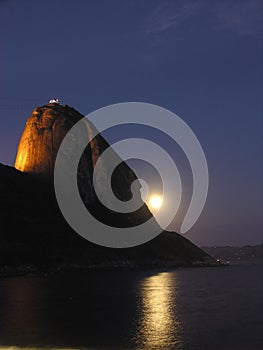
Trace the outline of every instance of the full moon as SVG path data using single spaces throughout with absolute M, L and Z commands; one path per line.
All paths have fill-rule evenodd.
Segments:
M 160 209 L 160 208 L 162 205 L 163 200 L 161 196 L 157 194 L 153 194 L 155 195 L 150 196 L 148 200 L 147 199 L 147 203 L 149 207 L 149 209 L 156 210 Z

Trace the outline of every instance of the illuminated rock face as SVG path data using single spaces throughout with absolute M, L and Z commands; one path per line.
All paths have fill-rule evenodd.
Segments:
M 53 182 L 54 166 L 58 150 L 64 137 L 68 132 L 83 116 L 71 107 L 52 103 L 41 107 L 37 107 L 27 121 L 18 148 L 15 164 L 15 168 L 23 172 L 31 174 L 48 181 Z M 78 170 L 78 182 L 81 195 L 86 204 L 93 204 L 95 199 L 94 188 L 92 183 L 93 175 L 93 169 L 100 155 L 109 145 L 103 137 L 99 135 L 93 139 L 94 134 L 98 132 L 93 124 L 84 118 L 84 126 L 83 130 L 91 141 L 88 147 L 84 151 L 79 163 Z M 114 173 L 112 181 L 112 187 L 116 195 L 123 200 L 127 200 L 131 198 L 131 184 L 136 178 L 134 172 L 123 162 Z M 109 175 L 109 166 L 105 161 L 100 163 L 97 181 L 103 192 L 104 186 Z M 69 162 L 74 161 L 74 142 L 78 142 L 77 137 L 73 136 L 72 150 L 64 156 L 69 158 Z
M 26 126 L 20 140 L 15 163 L 15 168 L 23 172 L 39 175 L 46 178 L 52 178 L 56 156 L 60 145 L 64 137 L 71 127 L 83 117 L 83 116 L 72 108 L 65 106 L 54 104 L 50 104 L 45 106 L 36 108 L 27 121 Z M 96 148 L 95 140 L 91 146 L 92 147 Z M 91 134 L 91 126 L 87 131 Z

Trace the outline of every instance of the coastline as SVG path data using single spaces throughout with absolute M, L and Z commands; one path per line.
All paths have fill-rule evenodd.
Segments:
M 125 270 L 130 271 L 159 270 L 169 270 L 179 268 L 217 267 L 224 267 L 230 265 L 221 262 L 211 261 L 196 261 L 192 263 L 183 263 L 179 264 L 172 261 L 151 261 L 145 262 L 121 261 L 114 261 L 110 262 L 105 262 L 97 264 L 93 264 L 86 266 L 82 266 L 78 264 L 63 264 L 58 266 L 50 267 L 42 266 L 44 267 L 37 267 L 33 265 L 9 266 L 0 266 L 0 278 L 15 277 L 21 276 L 42 277 L 47 277 L 53 275 L 58 275 L 75 273 L 79 273 L 83 274 L 95 271 L 116 271 Z

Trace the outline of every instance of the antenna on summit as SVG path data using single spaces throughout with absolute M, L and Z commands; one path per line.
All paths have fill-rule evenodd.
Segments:
M 59 104 L 59 99 L 57 98 L 52 98 L 49 100 L 49 104 L 53 104 L 54 103 Z

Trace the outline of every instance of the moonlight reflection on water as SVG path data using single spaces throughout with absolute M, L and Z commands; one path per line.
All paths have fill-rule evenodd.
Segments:
M 262 296 L 263 292 L 262 265 L 245 265 L 220 268 L 203 268 L 177 269 L 169 272 L 147 271 L 91 271 L 86 274 L 57 275 L 45 277 L 22 277 L 0 278 L 0 350 L 100 350 L 149 350 L 201 350 L 205 349 L 262 350 Z
M 139 293 L 138 313 L 140 316 L 137 327 L 136 342 L 140 349 L 162 349 L 169 344 L 175 348 L 173 349 L 180 349 L 182 344 L 180 333 L 181 331 L 181 325 L 176 316 L 176 302 L 177 282 L 172 274 L 168 272 L 164 272 L 156 275 L 151 276 L 141 281 Z

